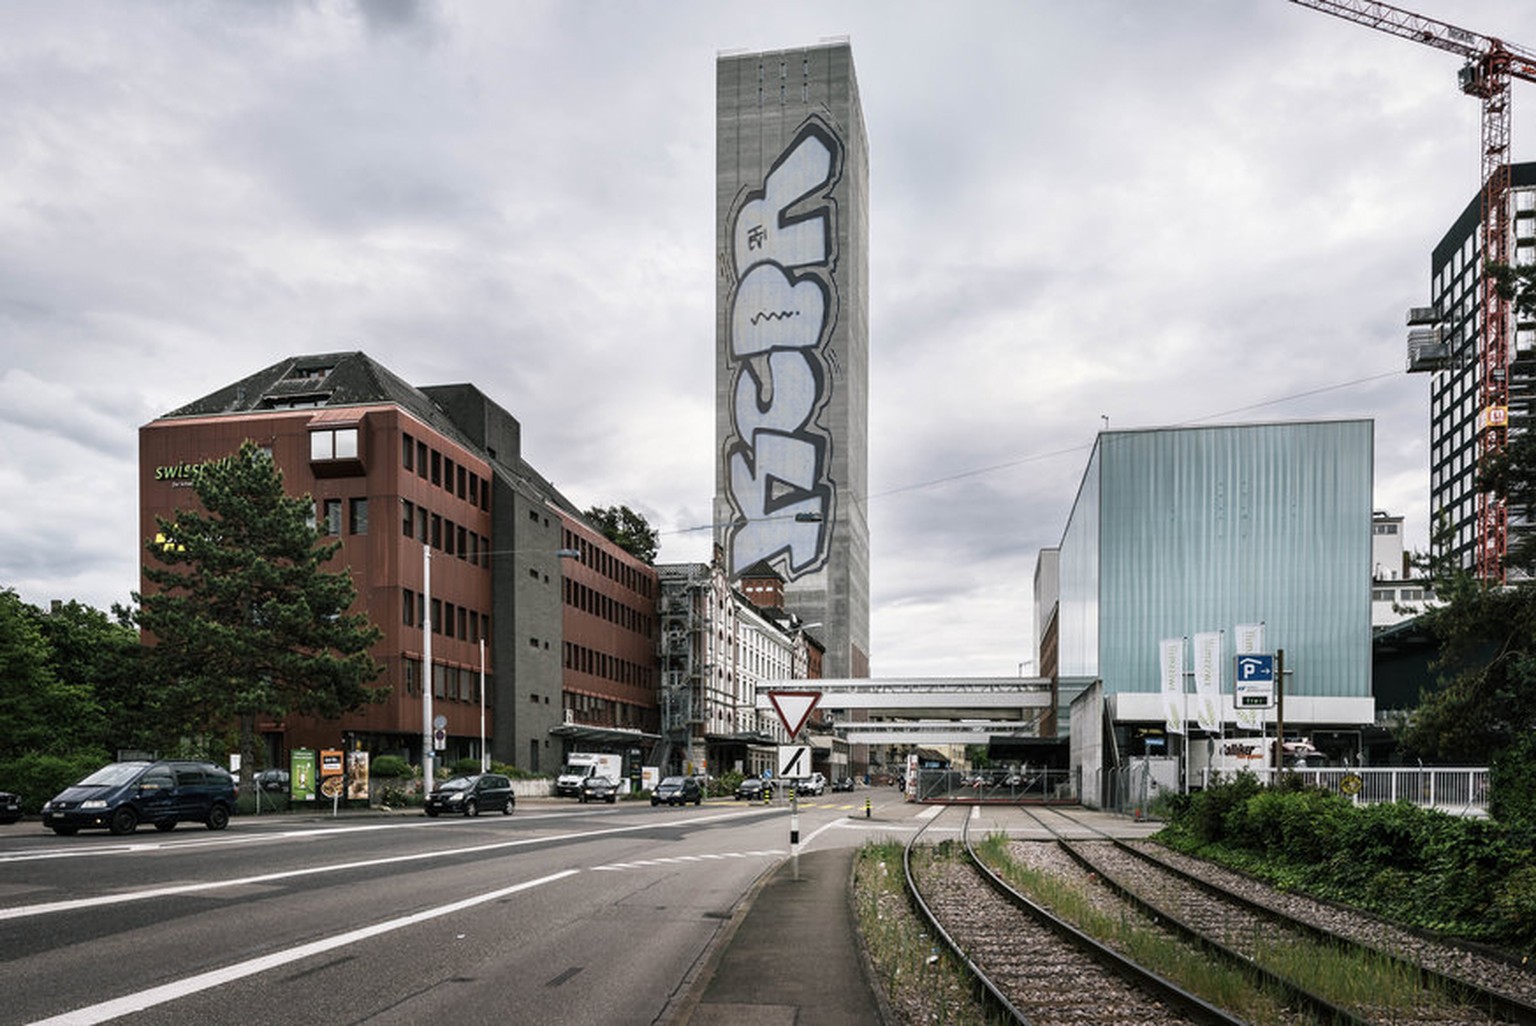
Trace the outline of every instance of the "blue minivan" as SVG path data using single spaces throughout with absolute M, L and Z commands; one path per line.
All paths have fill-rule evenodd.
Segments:
M 236 805 L 237 785 L 230 773 L 217 765 L 201 762 L 164 760 L 160 761 L 127 761 L 110 764 L 96 771 L 42 805 L 42 824 L 62 835 L 71 835 L 83 828 L 105 828 L 118 835 L 133 833 L 140 823 L 152 823 L 158 830 L 169 831 L 182 821 L 203 822 L 211 831 L 226 828 Z

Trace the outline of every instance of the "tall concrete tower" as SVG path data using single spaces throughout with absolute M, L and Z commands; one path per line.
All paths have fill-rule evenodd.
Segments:
M 717 62 L 717 319 L 715 536 L 733 583 L 746 569 L 766 560 L 786 579 L 785 603 L 826 643 L 825 677 L 864 677 L 869 673 L 869 548 L 867 510 L 868 388 L 868 144 L 849 44 L 840 42 L 794 50 L 721 56 Z

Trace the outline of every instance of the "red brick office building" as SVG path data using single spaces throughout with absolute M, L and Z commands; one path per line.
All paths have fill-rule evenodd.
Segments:
M 521 458 L 519 422 L 471 385 L 412 387 L 360 352 L 291 357 L 151 422 L 140 429 L 140 535 L 153 538 L 157 516 L 169 519 L 197 499 L 190 485 L 197 466 L 229 456 L 248 438 L 273 454 L 289 494 L 313 496 L 319 530 L 343 543 L 332 565 L 352 573 L 359 607 L 384 634 L 373 652 L 389 694 L 383 702 L 330 722 L 295 716 L 261 725 L 270 763 L 284 764 L 287 749 L 352 745 L 421 760 L 423 683 L 430 679 L 434 712 L 447 720 L 444 761 L 480 754 L 483 694 L 485 742 L 495 760 L 538 772 L 553 772 L 574 740 L 596 748 L 609 730 L 622 746 L 648 746 L 656 731 L 655 573 L 594 531 L 579 511 Z M 430 675 L 423 670 L 423 622 L 432 629 Z

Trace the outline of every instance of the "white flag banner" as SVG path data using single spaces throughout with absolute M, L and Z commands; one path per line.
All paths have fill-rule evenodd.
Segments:
M 1249 654 L 1260 654 L 1266 652 L 1265 624 L 1261 622 L 1256 624 L 1240 624 L 1235 627 L 1235 654 L 1239 656 Z M 1241 728 L 1249 730 L 1262 730 L 1264 725 L 1264 708 L 1248 707 L 1238 707 L 1235 714 L 1236 723 Z
M 1160 645 L 1161 691 L 1165 713 L 1166 731 L 1171 734 L 1184 734 L 1184 723 L 1185 707 L 1183 670 L 1184 641 L 1183 637 L 1161 640 Z
M 1201 730 L 1209 734 L 1219 733 L 1221 729 L 1221 667 L 1223 634 L 1219 631 L 1198 633 L 1193 636 L 1194 677 L 1196 698 L 1195 707 L 1195 719 Z

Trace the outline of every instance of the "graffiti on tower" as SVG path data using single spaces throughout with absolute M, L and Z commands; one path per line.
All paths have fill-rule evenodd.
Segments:
M 836 516 L 836 485 L 831 478 L 832 434 L 819 422 L 834 390 L 834 363 L 827 348 L 839 315 L 836 282 L 836 208 L 832 193 L 842 175 L 844 148 L 835 131 L 814 116 L 805 122 L 756 188 L 743 192 L 728 222 L 733 282 L 729 293 L 726 355 L 731 398 L 730 433 L 724 444 L 725 484 L 732 517 L 725 534 L 730 572 L 735 574 L 760 561 L 772 562 L 789 581 L 815 573 L 827 563 Z

